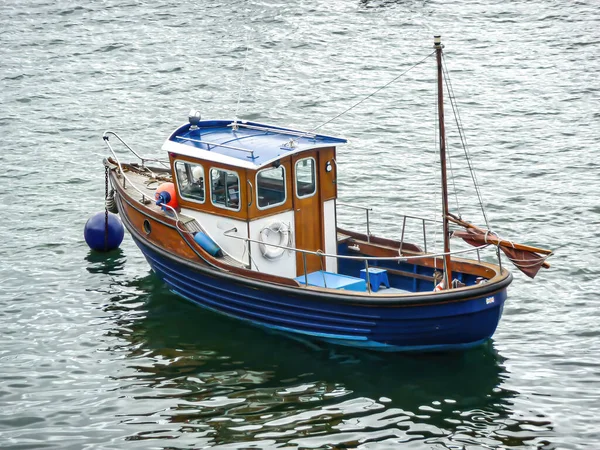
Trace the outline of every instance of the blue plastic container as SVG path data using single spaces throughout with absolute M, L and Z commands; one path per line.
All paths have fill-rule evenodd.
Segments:
M 194 241 L 198 244 L 206 251 L 211 255 L 216 257 L 218 256 L 222 256 L 222 252 L 220 248 L 210 237 L 205 234 L 201 232 L 197 232 L 194 236 Z

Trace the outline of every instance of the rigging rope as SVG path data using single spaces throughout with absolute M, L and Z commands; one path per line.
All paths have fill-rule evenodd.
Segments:
M 460 207 L 459 202 L 455 179 L 452 163 L 452 159 L 450 153 L 450 145 L 449 147 L 447 136 L 446 139 L 446 152 L 448 163 L 450 169 L 453 188 L 458 215 L 460 218 L 461 216 Z
M 450 102 L 453 111 L 459 134 L 469 169 L 474 185 L 484 220 L 488 229 L 491 229 L 484 207 L 481 193 L 479 185 L 473 166 L 466 139 L 463 130 L 462 123 L 456 102 L 452 85 L 450 79 L 445 60 L 445 56 L 442 52 L 442 57 L 444 61 L 442 68 L 445 74 L 444 79 L 449 95 Z
M 375 95 L 379 92 L 395 82 L 407 73 L 412 70 L 425 61 L 430 57 L 435 54 L 435 49 L 434 51 L 412 66 L 406 70 L 384 85 L 380 87 L 373 92 L 362 99 L 334 117 L 321 124 L 297 137 L 291 140 L 290 142 L 297 142 L 300 138 L 304 137 L 313 133 L 317 130 L 339 118 L 347 113 L 367 100 Z

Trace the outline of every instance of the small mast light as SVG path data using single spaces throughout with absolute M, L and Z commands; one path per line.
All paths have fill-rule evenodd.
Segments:
M 198 125 L 201 119 L 201 116 L 199 111 L 191 109 L 189 113 L 189 123 L 191 124 L 190 129 L 190 130 L 194 130 L 198 129 Z
M 439 35 L 435 36 L 434 37 L 434 48 L 443 48 L 443 45 L 441 43 L 441 36 Z

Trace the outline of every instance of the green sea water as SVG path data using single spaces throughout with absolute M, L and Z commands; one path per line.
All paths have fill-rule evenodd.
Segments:
M 4 174 L 0 196 L 3 212 L 0 233 L 0 443 L 2 449 L 358 448 L 363 449 L 591 449 L 599 447 L 600 343 L 597 279 L 600 275 L 600 164 L 596 157 L 600 134 L 600 65 L 594 51 L 600 40 L 600 10 L 595 1 L 560 2 L 422 1 L 254 1 L 152 2 L 111 0 L 78 4 L 64 0 L 0 1 L 0 165 Z M 232 321 L 191 305 L 169 292 L 154 275 L 128 235 L 119 249 L 107 255 L 91 253 L 82 238 L 85 220 L 104 208 L 103 131 L 115 129 L 140 153 L 162 157 L 161 142 L 197 108 L 205 118 L 240 118 L 311 130 L 379 88 L 432 52 L 433 34 L 442 34 L 448 65 L 487 212 L 495 231 L 517 240 L 556 249 L 549 268 L 532 281 L 516 272 L 498 331 L 487 345 L 463 353 L 416 355 L 377 354 L 310 344 Z M 402 213 L 433 216 L 440 199 L 436 175 L 434 66 L 431 60 L 319 131 L 348 138 L 351 143 L 338 151 L 340 200 L 373 207 L 372 232 L 399 237 Z M 476 221 L 478 212 L 455 135 L 449 134 L 449 147 L 454 163 L 457 197 L 462 216 Z M 366 225 L 360 212 L 340 211 L 340 223 L 360 229 Z

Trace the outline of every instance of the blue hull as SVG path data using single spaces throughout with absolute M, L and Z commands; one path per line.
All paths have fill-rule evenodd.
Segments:
M 134 240 L 145 256 L 153 270 L 169 287 L 174 293 L 207 309 L 236 318 L 254 325 L 341 345 L 380 351 L 442 351 L 463 349 L 480 345 L 492 336 L 499 322 L 507 294 L 505 286 L 496 291 L 476 294 L 466 294 L 469 298 L 445 297 L 438 295 L 435 301 L 430 296 L 421 300 L 416 296 L 408 299 L 370 301 L 363 298 L 344 298 L 299 288 L 279 286 L 249 280 L 206 267 L 196 267 L 140 240 L 134 235 Z

